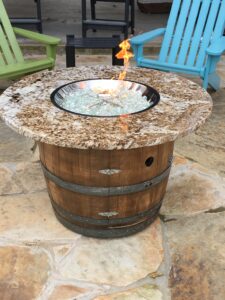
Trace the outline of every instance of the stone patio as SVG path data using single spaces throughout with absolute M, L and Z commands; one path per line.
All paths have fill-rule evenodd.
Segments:
M 214 102 L 213 114 L 206 124 L 194 134 L 177 141 L 175 149 L 176 153 L 167 191 L 159 218 L 143 232 L 127 238 L 108 240 L 99 240 L 78 235 L 64 228 L 56 219 L 50 204 L 38 158 L 38 153 L 31 151 L 33 142 L 17 134 L 0 122 L 0 267 L 0 299 L 9 300 L 29 300 L 33 299 L 46 300 L 154 300 L 184 300 L 189 299 L 198 300 L 223 300 L 225 293 L 224 279 L 225 271 L 225 131 L 225 90 L 223 88 L 216 92 L 211 92 Z M 78 64 L 110 63 L 110 56 L 81 56 L 77 59 Z M 64 67 L 65 57 L 61 55 L 58 59 L 58 67 Z M 224 60 L 219 65 L 220 74 L 225 78 Z

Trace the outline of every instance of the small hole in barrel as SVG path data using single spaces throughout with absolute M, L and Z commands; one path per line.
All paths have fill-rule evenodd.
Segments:
M 152 164 L 154 160 L 154 158 L 152 157 L 150 157 L 146 159 L 145 164 L 147 167 L 150 167 Z

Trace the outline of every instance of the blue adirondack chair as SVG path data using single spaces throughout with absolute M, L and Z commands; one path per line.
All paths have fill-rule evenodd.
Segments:
M 216 72 L 216 66 L 222 54 L 225 50 L 225 37 L 223 37 L 223 33 L 225 25 L 225 0 L 174 0 L 166 28 L 157 29 L 131 38 L 131 44 L 134 51 L 136 61 L 138 66 L 143 67 L 147 67 L 160 70 L 184 73 L 199 76 L 203 79 L 203 86 L 206 90 L 209 83 L 215 90 L 219 88 L 220 84 L 220 79 Z M 147 58 L 143 56 L 143 48 L 144 44 L 162 35 L 164 35 L 160 52 L 157 60 Z

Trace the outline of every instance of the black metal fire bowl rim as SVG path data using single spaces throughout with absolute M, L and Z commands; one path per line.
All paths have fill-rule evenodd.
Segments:
M 118 79 L 104 78 L 90 78 L 88 79 L 72 81 L 57 88 L 51 93 L 50 98 L 52 103 L 58 108 L 64 111 L 68 112 L 72 114 L 88 117 L 99 118 L 117 118 L 121 116 L 127 116 L 132 115 L 139 114 L 151 109 L 152 108 L 158 104 L 160 100 L 160 95 L 157 90 L 156 90 L 150 86 L 137 81 L 131 80 L 125 80 L 123 81 L 133 82 L 142 85 L 146 87 L 148 91 L 147 97 L 152 93 L 154 93 L 156 95 L 156 99 L 154 100 L 152 105 L 142 110 L 132 113 L 118 115 L 102 116 L 104 115 L 98 116 L 92 115 L 79 113 L 73 112 L 69 110 L 63 108 L 59 105 L 57 104 L 55 100 L 55 96 L 59 90 L 66 86 L 71 85 L 71 84 L 81 82 L 93 80 L 116 80 Z

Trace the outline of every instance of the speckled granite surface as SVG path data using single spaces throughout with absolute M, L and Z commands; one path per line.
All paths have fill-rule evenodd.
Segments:
M 133 80 L 150 85 L 160 93 L 161 99 L 158 105 L 149 110 L 139 114 L 131 115 L 121 120 L 121 118 L 106 118 L 86 117 L 73 114 L 60 110 L 53 105 L 50 100 L 50 94 L 55 88 L 72 81 L 93 78 L 111 78 L 118 75 L 120 71 L 120 67 L 103 66 L 93 66 L 65 69 L 38 73 L 34 75 L 26 77 L 9 88 L 0 96 L 0 116 L 10 127 L 19 133 L 38 141 L 56 145 L 74 148 L 82 148 L 113 149 L 134 148 L 159 144 L 169 141 L 175 140 L 178 136 L 182 136 L 197 129 L 203 123 L 210 114 L 212 107 L 212 103 L 211 98 L 208 93 L 196 84 L 188 80 L 173 74 L 146 69 L 136 68 L 130 68 L 126 79 Z

